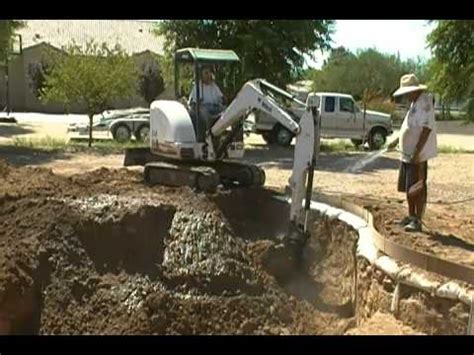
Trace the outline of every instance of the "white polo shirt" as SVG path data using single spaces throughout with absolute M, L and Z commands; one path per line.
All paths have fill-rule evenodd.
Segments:
M 201 101 L 204 105 L 209 104 L 213 105 L 217 105 L 222 103 L 223 94 L 217 85 L 213 82 L 208 85 L 201 82 L 200 89 L 200 93 Z M 191 93 L 189 99 L 189 103 L 196 102 L 196 85 L 194 85 Z
M 425 144 L 419 156 L 419 161 L 424 162 L 437 156 L 437 144 L 436 131 L 435 114 L 432 96 L 429 93 L 423 92 L 416 101 L 412 103 L 405 117 L 400 130 L 400 146 L 403 153 L 401 157 L 402 161 L 409 162 L 410 160 L 409 156 L 414 153 L 422 131 L 423 127 L 428 127 L 431 131 Z

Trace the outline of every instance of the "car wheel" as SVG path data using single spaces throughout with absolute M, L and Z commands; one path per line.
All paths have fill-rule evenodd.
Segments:
M 135 135 L 137 139 L 137 140 L 148 143 L 150 138 L 150 129 L 149 125 L 145 124 L 141 126 L 140 126 L 137 131 Z
M 118 141 L 119 142 L 126 142 L 130 140 L 132 135 L 130 130 L 129 127 L 123 124 L 120 124 L 114 128 L 113 135 L 114 140 Z
M 288 130 L 284 127 L 280 125 L 275 126 L 274 138 L 275 136 L 275 142 L 279 145 L 283 147 L 287 147 L 290 146 L 293 138 L 293 134 Z
M 374 128 L 371 132 L 369 138 L 369 146 L 370 150 L 377 150 L 383 147 L 386 142 L 387 132 L 382 128 Z

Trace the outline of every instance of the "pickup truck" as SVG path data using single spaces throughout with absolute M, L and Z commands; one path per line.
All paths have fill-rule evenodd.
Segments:
M 132 138 L 132 134 L 138 140 L 147 142 L 149 138 L 149 128 L 150 112 L 149 108 L 131 108 L 133 109 L 121 110 L 115 110 L 105 111 L 98 116 L 101 118 L 92 124 L 93 132 L 102 132 L 111 133 L 115 141 L 124 142 L 128 141 Z M 67 132 L 76 133 L 84 136 L 89 134 L 89 124 L 78 124 L 74 123 L 69 125 Z
M 319 98 L 319 107 L 321 114 L 321 137 L 327 139 L 336 138 L 351 139 L 352 143 L 357 147 L 366 141 L 372 151 L 380 148 L 385 144 L 387 136 L 391 135 L 393 131 L 390 115 L 379 112 L 368 110 L 364 113 L 358 106 L 351 95 L 336 93 L 316 93 Z M 269 115 L 262 112 L 254 112 L 254 117 L 253 132 L 262 135 L 263 139 L 269 144 L 277 144 L 283 146 L 289 146 L 293 138 L 292 132 L 290 132 Z M 286 109 L 297 121 L 302 115 L 304 108 L 293 105 Z M 299 93 L 297 98 L 305 103 L 305 94 Z

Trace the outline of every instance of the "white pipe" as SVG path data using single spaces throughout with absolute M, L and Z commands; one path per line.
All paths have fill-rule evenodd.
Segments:
M 400 297 L 400 290 L 401 286 L 400 282 L 398 283 L 397 283 L 394 291 L 391 304 L 391 309 L 390 307 L 391 312 L 395 315 L 398 313 Z

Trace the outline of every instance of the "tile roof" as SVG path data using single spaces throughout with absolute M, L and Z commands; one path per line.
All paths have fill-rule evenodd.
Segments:
M 152 31 L 156 24 L 149 21 L 127 20 L 26 20 L 26 25 L 17 32 L 22 35 L 23 49 L 45 42 L 55 47 L 60 48 L 70 43 L 73 39 L 78 45 L 83 45 L 92 39 L 99 44 L 105 42 L 110 46 L 120 44 L 125 51 L 130 54 L 140 53 L 148 50 L 158 54 L 163 54 L 163 49 L 164 39 L 153 34 Z

